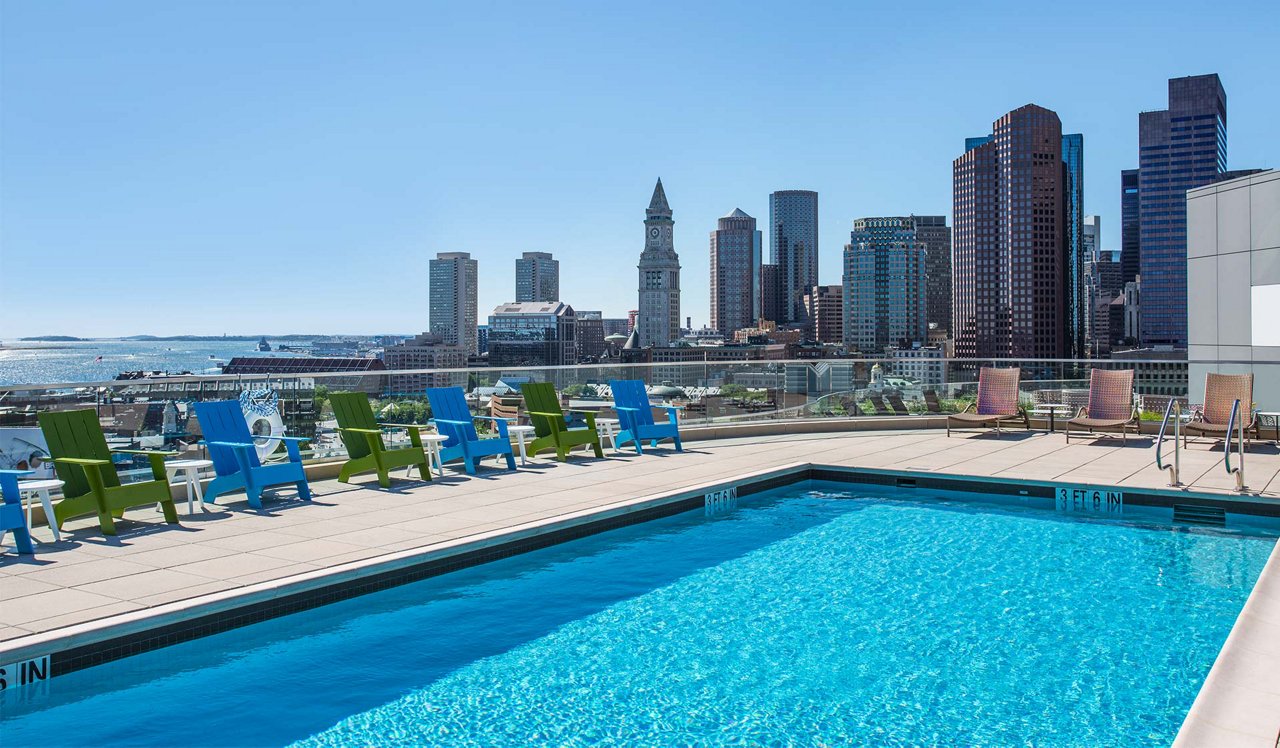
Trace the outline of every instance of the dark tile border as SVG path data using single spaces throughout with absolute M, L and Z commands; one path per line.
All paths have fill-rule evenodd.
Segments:
M 131 656 L 279 617 L 612 530 L 703 508 L 703 493 L 676 494 L 670 501 L 571 526 L 380 572 L 233 608 L 198 614 L 191 618 L 50 653 L 50 676 L 61 675 Z M 1056 483 L 967 479 L 906 471 L 830 467 L 818 465 L 737 483 L 737 495 L 743 497 L 808 480 L 994 494 L 1053 500 Z M 1231 513 L 1280 517 L 1280 505 L 1203 496 L 1125 490 L 1126 504 L 1170 508 L 1176 504 L 1197 504 L 1221 507 Z M 734 480 L 724 480 L 717 485 L 734 485 Z

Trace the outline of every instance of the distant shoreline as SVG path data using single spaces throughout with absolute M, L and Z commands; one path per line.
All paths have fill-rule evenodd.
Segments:
M 398 334 L 352 335 L 312 335 L 302 334 L 266 335 L 257 334 L 253 335 L 185 335 L 163 336 L 140 335 L 121 337 L 103 337 L 85 338 L 73 336 L 57 335 L 30 336 L 17 338 L 15 342 L 83 342 L 106 341 L 141 342 L 151 341 L 164 342 L 176 342 L 257 341 L 263 338 L 275 341 L 300 341 L 363 340 L 389 336 L 394 337 L 412 337 L 407 335 Z

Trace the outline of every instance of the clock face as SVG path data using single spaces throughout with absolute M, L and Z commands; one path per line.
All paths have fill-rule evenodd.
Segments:
M 667 239 L 670 239 L 672 235 L 672 228 L 669 226 L 663 228 L 664 237 Z
M 655 226 L 649 229 L 649 236 L 654 239 L 658 238 L 660 232 L 659 228 Z

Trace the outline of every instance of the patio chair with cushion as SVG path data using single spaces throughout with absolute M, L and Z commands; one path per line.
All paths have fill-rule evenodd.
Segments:
M 1067 421 L 1063 431 L 1069 444 L 1071 428 L 1087 429 L 1091 435 L 1098 429 L 1119 429 L 1123 441 L 1127 441 L 1127 432 L 1131 425 L 1137 433 L 1138 416 L 1133 394 L 1134 369 L 1114 370 L 1092 369 L 1088 396 L 1088 404 L 1080 409 L 1076 416 Z
M 995 428 L 995 434 L 999 436 L 1001 423 L 1008 421 L 1021 421 L 1026 429 L 1030 429 L 1029 417 L 1019 404 L 1020 369 L 983 367 L 979 373 L 977 400 L 963 411 L 947 415 L 947 437 L 951 435 L 952 421 L 957 422 L 963 426 L 989 426 Z
M 1183 427 L 1185 447 L 1193 433 L 1222 439 L 1226 439 L 1233 403 L 1240 400 L 1240 411 L 1238 419 L 1243 419 L 1243 427 L 1247 445 L 1249 432 L 1255 428 L 1255 416 L 1252 405 L 1253 387 L 1253 374 L 1228 374 L 1208 373 L 1206 377 L 1204 404 L 1196 416 Z

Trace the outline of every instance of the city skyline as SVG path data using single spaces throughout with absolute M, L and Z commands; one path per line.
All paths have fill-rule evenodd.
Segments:
M 1037 53 L 1043 40 L 1013 37 L 1012 49 L 985 50 L 965 42 L 977 22 L 944 5 L 933 7 L 898 45 L 871 39 L 855 53 L 837 48 L 813 81 L 800 78 L 819 59 L 792 43 L 770 49 L 770 29 L 889 21 L 889 11 L 817 6 L 732 18 L 738 39 L 727 49 L 703 49 L 705 32 L 726 22 L 720 7 L 674 7 L 657 57 L 636 13 L 618 9 L 521 11 L 478 20 L 457 9 L 396 6 L 404 22 L 394 29 L 322 4 L 309 11 L 305 44 L 277 44 L 298 37 L 297 17 L 283 9 L 172 8 L 126 21 L 93 5 L 6 6 L 1 50 L 8 104 L 0 117 L 5 173 L 0 186 L 0 250 L 6 269 L 55 262 L 67 300 L 51 309 L 39 282 L 7 287 L 0 338 L 34 335 L 214 334 L 293 328 L 340 333 L 414 332 L 427 326 L 426 276 L 428 260 L 440 252 L 467 251 L 479 262 L 479 309 L 511 301 L 511 263 L 525 251 L 551 251 L 561 262 L 561 300 L 619 318 L 635 305 L 614 292 L 633 283 L 637 204 L 661 175 L 681 219 L 682 313 L 699 326 L 709 321 L 708 259 L 698 240 L 731 205 L 767 217 L 769 193 L 798 188 L 821 194 L 818 284 L 839 283 L 841 252 L 852 218 L 872 215 L 950 214 L 950 162 L 965 137 L 989 124 L 992 113 L 1034 103 L 1060 113 L 1065 131 L 1084 133 L 1087 145 L 1083 212 L 1103 216 L 1103 249 L 1120 249 L 1120 170 L 1137 167 L 1137 113 L 1164 108 L 1168 78 L 1217 72 L 1231 93 L 1230 168 L 1276 166 L 1269 130 L 1280 104 L 1268 97 L 1265 22 L 1241 28 L 1212 16 L 1184 29 L 1176 4 L 1159 17 L 1134 9 L 1081 5 L 1081 13 L 1106 13 L 1109 22 L 1082 38 L 1058 42 L 1056 61 Z M 1026 51 L 1027 59 L 995 88 L 962 85 L 971 73 L 944 62 L 960 54 L 975 68 Z M 385 296 L 390 284 L 401 302 L 355 313 L 326 301 L 354 288 Z M 782 98 L 813 113 L 805 119 L 770 112 L 742 128 L 723 124 Z M 211 319 L 170 302 L 196 294 L 222 299 L 229 313 Z M 654 74 L 671 79 L 659 108 L 641 103 L 635 95 Z M 1008 34 L 1036 23 L 995 14 L 982 22 L 985 31 Z M 103 257 L 119 257 L 130 283 L 100 283 Z M 176 306 L 172 314 L 127 313 L 141 296 Z M 745 76 L 757 86 L 751 98 L 719 90 L 727 78 Z M 1225 56 L 1198 40 L 1230 31 L 1235 53 Z M 440 44 L 420 44 L 427 21 L 451 28 Z M 524 111 L 558 115 L 527 128 L 509 116 Z M 481 49 L 486 62 L 460 70 L 448 61 Z M 948 113 L 946 119 L 898 117 L 918 105 Z M 54 41 L 80 53 L 51 59 L 36 54 Z M 1121 31 L 1136 22 L 1152 28 L 1151 43 Z M 887 107 L 889 115 L 854 121 L 869 106 Z M 1081 64 L 1069 77 L 1060 71 L 1066 57 Z M 526 34 L 531 23 L 551 35 Z

